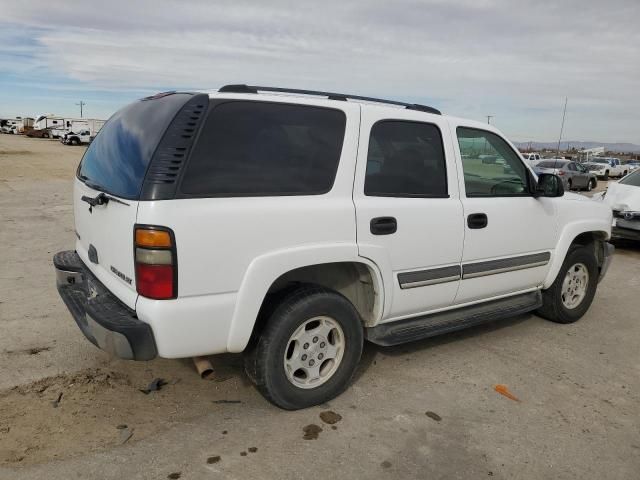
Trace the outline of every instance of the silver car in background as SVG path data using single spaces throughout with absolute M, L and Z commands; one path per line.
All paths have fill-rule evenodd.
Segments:
M 534 168 L 537 174 L 546 173 L 557 175 L 562 178 L 564 186 L 566 190 L 579 189 L 583 189 L 590 191 L 597 186 L 597 176 L 582 165 L 573 161 L 557 159 L 551 160 L 544 160 L 536 164 Z

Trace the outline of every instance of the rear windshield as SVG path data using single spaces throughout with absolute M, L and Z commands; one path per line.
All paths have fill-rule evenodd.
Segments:
M 332 187 L 338 166 L 345 131 L 346 117 L 341 110 L 300 105 L 245 101 L 232 101 L 220 104 L 211 110 L 193 152 L 181 185 L 181 193 L 190 196 L 262 196 L 285 195 L 315 195 L 328 192 Z
M 168 126 L 179 110 L 191 96 L 187 94 L 171 94 L 162 97 L 137 101 L 116 112 L 102 128 L 85 153 L 78 172 L 78 178 L 89 186 L 116 196 L 131 199 L 139 198 L 140 193 L 147 167 L 156 148 Z
M 621 184 L 636 186 L 640 187 L 640 170 L 638 170 L 628 175 L 618 182 Z
M 565 166 L 566 162 L 559 160 L 557 161 L 544 161 L 537 164 L 538 169 L 539 168 L 562 168 Z

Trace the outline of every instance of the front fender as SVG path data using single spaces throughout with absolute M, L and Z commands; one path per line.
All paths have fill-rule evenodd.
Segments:
M 555 280 L 559 272 L 570 247 L 573 242 L 580 234 L 587 233 L 596 233 L 603 236 L 603 239 L 609 239 L 611 230 L 611 221 L 599 219 L 586 219 L 572 222 L 564 226 L 561 232 L 552 257 L 549 270 L 543 284 L 543 289 L 549 288 Z
M 237 294 L 236 305 L 233 315 L 227 341 L 227 351 L 232 352 L 242 352 L 247 346 L 260 309 L 268 291 L 274 281 L 286 273 L 295 269 L 303 267 L 328 263 L 345 262 L 355 262 L 367 265 L 373 274 L 374 287 L 380 296 L 380 301 L 384 302 L 384 294 L 381 274 L 377 266 L 367 259 L 358 256 L 357 244 L 338 243 L 336 244 L 311 245 L 295 248 L 275 251 L 259 256 L 252 261 L 246 271 L 242 282 Z

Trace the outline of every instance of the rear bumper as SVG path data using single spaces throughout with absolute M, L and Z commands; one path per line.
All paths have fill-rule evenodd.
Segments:
M 89 270 L 75 251 L 64 251 L 56 254 L 53 259 L 58 291 L 81 331 L 89 341 L 106 352 L 123 359 L 136 360 L 151 360 L 157 356 L 157 349 L 152 329 L 148 324 L 138 319 L 135 312 L 126 306 L 105 287 Z

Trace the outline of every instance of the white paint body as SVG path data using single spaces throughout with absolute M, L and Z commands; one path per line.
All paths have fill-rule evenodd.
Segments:
M 498 130 L 488 124 L 393 107 L 293 96 L 214 93 L 211 97 L 329 106 L 344 111 L 347 120 L 341 158 L 333 188 L 324 195 L 186 199 L 141 202 L 126 200 L 127 206 L 112 202 L 89 213 L 87 203 L 80 200 L 82 195 L 94 196 L 98 193 L 76 179 L 74 199 L 78 254 L 99 280 L 152 327 L 159 355 L 168 359 L 245 350 L 266 292 L 281 275 L 301 267 L 336 262 L 356 262 L 364 265 L 372 275 L 377 304 L 368 326 L 548 287 L 553 282 L 572 240 L 582 232 L 602 232 L 608 239 L 611 228 L 610 208 L 570 192 L 559 198 L 466 198 L 460 152 L 455 132 L 457 125 L 490 131 L 502 136 Z M 376 121 L 386 119 L 434 123 L 442 133 L 446 161 L 449 198 L 432 199 L 369 197 L 363 194 L 370 128 Z M 178 258 L 178 298 L 171 300 L 152 300 L 136 294 L 133 252 L 133 224 L 165 225 L 174 231 Z M 552 259 L 544 266 L 404 290 L 398 287 L 398 273 L 443 266 L 455 266 L 465 262 L 479 262 L 549 251 Z M 373 236 L 368 229 L 371 217 L 396 216 L 399 227 L 395 235 Z M 487 228 L 471 231 L 465 223 L 468 213 L 486 212 L 490 220 Z M 88 261 L 88 244 L 94 244 L 100 253 L 99 266 Z M 129 284 L 108 269 L 112 265 L 132 280 Z

